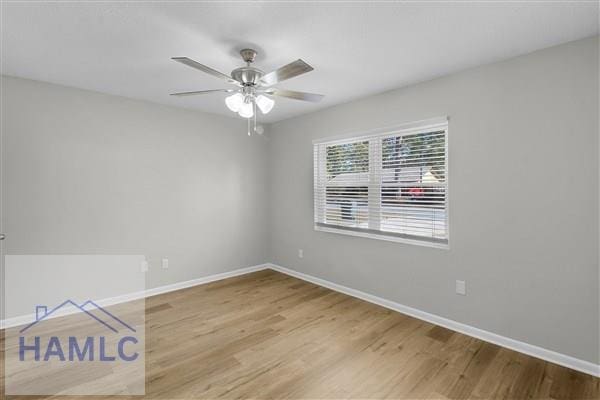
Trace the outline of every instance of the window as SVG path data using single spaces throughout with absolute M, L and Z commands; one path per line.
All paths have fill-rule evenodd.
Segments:
M 424 244 L 447 248 L 448 240 L 447 119 L 421 122 L 358 137 L 314 142 L 314 175 L 315 229 L 319 230 L 395 241 Z

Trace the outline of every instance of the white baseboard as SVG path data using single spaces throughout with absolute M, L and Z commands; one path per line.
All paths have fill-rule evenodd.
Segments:
M 266 269 L 271 269 L 348 295 L 446 328 L 473 337 L 566 367 L 595 376 L 600 377 L 600 365 L 566 355 L 480 329 L 388 300 L 351 288 L 293 270 L 271 263 L 267 263 L 177 283 L 96 301 L 96 303 L 103 307 L 140 299 L 242 275 Z M 9 328 L 26 324 L 32 322 L 35 318 L 35 314 L 0 320 L 0 329 Z M 59 317 L 77 312 L 76 308 L 72 307 L 53 314 L 51 318 Z
M 267 264 L 261 264 L 259 265 L 238 269 L 231 271 L 207 276 L 195 279 L 162 286 L 145 290 L 104 299 L 94 301 L 102 307 L 106 307 L 153 296 L 182 289 L 204 284 L 225 279 L 262 270 L 269 268 Z M 35 320 L 35 313 L 0 320 L 0 329 L 5 329 L 28 324 Z M 46 317 L 49 319 L 60 317 L 80 312 L 80 309 L 73 306 L 65 306 Z
M 351 288 L 293 270 L 270 263 L 268 267 L 274 270 L 348 295 L 431 323 L 488 342 L 553 363 L 598 377 L 600 377 L 600 365 L 563 354 L 500 335 L 423 311 L 385 299 Z
M 227 272 L 208 276 L 196 279 L 163 286 L 151 289 L 147 289 L 142 297 L 149 297 L 190 287 L 204 284 L 246 274 L 263 270 L 268 269 L 270 264 L 261 264 L 250 267 L 242 268 Z

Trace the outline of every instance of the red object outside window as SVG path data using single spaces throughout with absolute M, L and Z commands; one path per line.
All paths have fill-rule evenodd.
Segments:
M 409 192 L 410 195 L 414 197 L 423 196 L 424 192 L 424 189 L 419 187 L 415 187 L 417 188 L 410 188 L 408 192 Z

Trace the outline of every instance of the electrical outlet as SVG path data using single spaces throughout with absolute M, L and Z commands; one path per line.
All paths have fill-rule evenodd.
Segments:
M 163 258 L 162 261 L 162 268 L 164 269 L 168 269 L 169 267 L 169 262 L 168 258 Z
M 302 249 L 298 249 L 298 258 L 301 258 L 302 260 L 303 256 L 303 251 Z
M 144 272 L 148 272 L 149 268 L 149 266 L 148 261 L 144 260 L 142 261 L 141 262 L 141 272 L 146 273 Z
M 466 282 L 461 280 L 456 280 L 456 294 L 462 295 L 466 295 Z

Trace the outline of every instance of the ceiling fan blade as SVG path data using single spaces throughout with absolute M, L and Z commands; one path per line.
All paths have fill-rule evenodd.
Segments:
M 212 93 L 217 92 L 233 92 L 236 90 L 232 89 L 214 89 L 210 90 L 194 91 L 186 92 L 172 93 L 171 96 L 188 96 L 204 94 Z
M 259 83 L 263 86 L 271 86 L 278 83 L 283 81 L 308 72 L 312 71 L 314 68 L 302 60 L 299 59 L 267 74 L 262 77 Z
M 173 57 L 172 60 L 176 61 L 183 64 L 211 75 L 224 80 L 228 81 L 229 83 L 241 86 L 240 82 L 235 80 L 229 76 L 216 70 L 204 65 L 186 57 Z
M 312 102 L 320 102 L 324 97 L 324 95 L 311 93 L 302 92 L 282 89 L 269 89 L 271 90 L 265 91 L 265 93 L 283 97 Z

